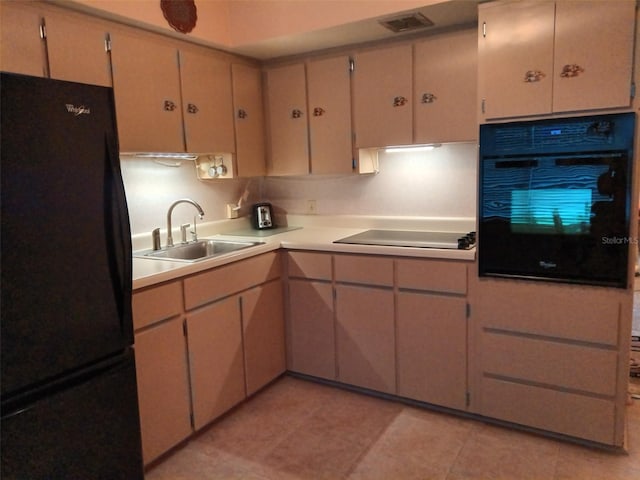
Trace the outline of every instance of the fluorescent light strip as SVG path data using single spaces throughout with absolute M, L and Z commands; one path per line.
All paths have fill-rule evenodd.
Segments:
M 385 153 L 398 153 L 428 151 L 432 150 L 441 146 L 441 144 L 430 144 L 428 145 L 419 145 L 397 146 L 391 146 L 384 149 Z
M 147 158 L 166 159 L 183 160 L 187 160 L 194 161 L 198 159 L 198 155 L 183 153 L 150 152 L 146 153 L 138 153 L 132 154 L 138 158 Z

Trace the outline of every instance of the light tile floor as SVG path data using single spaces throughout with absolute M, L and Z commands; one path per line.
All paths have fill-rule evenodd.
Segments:
M 463 479 L 538 480 L 592 479 L 597 480 L 640 479 L 640 400 L 629 407 L 629 454 L 612 453 L 446 414 L 426 410 L 285 376 L 213 424 L 147 472 L 146 480 L 245 479 L 249 480 L 382 479 L 386 480 L 425 479 L 459 480 Z

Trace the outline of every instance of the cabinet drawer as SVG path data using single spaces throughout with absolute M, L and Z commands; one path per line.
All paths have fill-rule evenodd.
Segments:
M 331 281 L 332 277 L 331 255 L 327 254 L 311 252 L 297 252 L 288 252 L 288 273 L 289 277 L 296 277 L 312 279 L 325 280 Z
M 523 282 L 487 279 L 479 282 L 471 314 L 472 318 L 477 318 L 485 329 L 493 329 L 589 342 L 613 346 L 618 346 L 618 339 L 621 307 L 626 291 L 614 292 L 609 289 L 544 284 L 540 282 Z
M 391 258 L 366 256 L 335 255 L 335 279 L 339 282 L 346 282 L 370 285 L 389 286 L 393 286 L 393 261 Z
M 182 283 L 178 281 L 136 292 L 134 292 L 132 300 L 133 317 L 134 331 L 149 325 L 172 317 L 178 315 L 182 312 Z
M 467 264 L 458 262 L 431 260 L 406 260 L 402 259 L 397 261 L 397 279 L 399 288 L 462 294 L 466 294 L 467 290 Z
M 280 276 L 280 265 L 278 253 L 272 252 L 204 272 L 185 279 L 185 308 L 189 310 L 232 294 L 266 282 Z
M 616 389 L 617 351 L 595 348 L 585 346 L 485 332 L 482 339 L 483 349 L 483 372 L 488 374 L 511 378 L 522 381 L 593 393 L 602 395 L 615 396 Z
M 482 415 L 536 428 L 559 433 L 610 445 L 614 444 L 615 406 L 614 402 L 600 398 L 590 397 L 549 389 L 509 382 L 496 379 L 487 378 L 483 380 L 482 403 Z

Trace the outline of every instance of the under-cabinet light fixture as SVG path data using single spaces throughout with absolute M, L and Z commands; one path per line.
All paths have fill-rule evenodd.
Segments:
M 441 146 L 441 144 L 427 144 L 423 145 L 416 145 L 398 146 L 394 146 L 386 147 L 384 150 L 385 153 L 402 153 L 428 151 L 432 150 Z
M 198 159 L 198 155 L 186 153 L 178 153 L 156 152 L 146 152 L 142 153 L 134 153 L 133 156 L 137 158 L 143 158 L 164 159 L 181 160 L 185 160 L 194 161 Z

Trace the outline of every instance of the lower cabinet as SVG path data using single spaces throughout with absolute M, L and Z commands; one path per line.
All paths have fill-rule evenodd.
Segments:
M 268 253 L 196 274 L 165 284 L 133 292 L 133 306 L 139 406 L 142 435 L 143 459 L 146 465 L 236 405 L 284 372 L 286 368 L 282 285 L 280 277 L 280 257 L 275 253 Z
M 242 328 L 244 343 L 244 349 L 246 388 L 247 395 L 251 395 L 286 371 L 284 319 L 282 285 L 279 279 L 247 291 L 241 295 L 242 315 Z
M 245 371 L 243 353 L 241 314 L 239 297 L 233 296 L 188 314 L 186 318 L 191 388 L 191 399 L 193 411 L 193 426 L 197 431 L 244 399 L 245 395 Z
M 158 324 L 135 335 L 135 352 L 142 444 L 143 460 L 146 465 L 186 438 L 191 434 L 189 383 L 185 338 L 183 330 L 183 317 L 179 316 Z
M 289 328 L 288 335 L 289 345 L 288 368 L 292 371 L 336 381 L 335 330 L 333 300 L 333 288 L 330 282 L 312 281 L 300 279 L 289 279 Z
M 467 375 L 467 338 L 466 299 L 440 295 L 400 292 L 397 299 L 397 392 L 400 396 L 461 410 L 466 409 Z
M 394 295 L 392 289 L 387 290 L 357 286 L 336 285 L 336 336 L 338 371 L 338 381 L 387 393 L 396 394 L 395 368 Z

